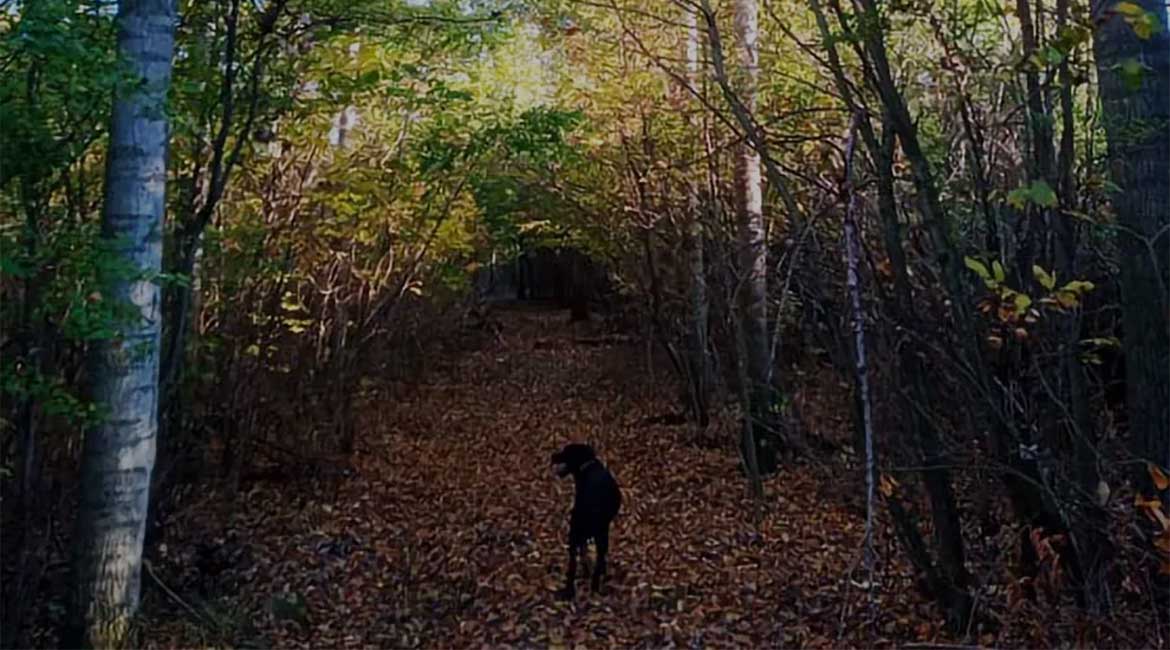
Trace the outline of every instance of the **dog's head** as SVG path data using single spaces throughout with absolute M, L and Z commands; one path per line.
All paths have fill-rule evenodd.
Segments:
M 591 446 L 579 443 L 570 443 L 557 452 L 553 453 L 551 461 L 559 478 L 571 474 L 575 474 L 591 461 L 596 460 L 596 454 Z

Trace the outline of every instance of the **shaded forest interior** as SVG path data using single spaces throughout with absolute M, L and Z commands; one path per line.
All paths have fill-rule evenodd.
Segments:
M 1170 28 L 1165 0 L 475 0 L 23 0 L 0 7 L 0 611 L 1 647 L 741 648 L 746 647 L 1170 647 Z M 622 505 L 609 539 L 609 589 L 558 601 L 576 482 L 554 479 L 549 456 L 570 441 L 590 444 L 622 488 Z

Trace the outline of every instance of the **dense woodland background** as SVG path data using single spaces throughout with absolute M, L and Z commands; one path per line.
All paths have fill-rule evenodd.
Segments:
M 918 645 L 1167 647 L 1170 643 L 1170 32 L 1163 0 L 463 0 L 23 1 L 0 8 L 0 480 L 2 484 L 3 646 L 116 645 L 129 638 L 151 647 L 331 646 L 438 647 L 493 645 L 687 647 Z M 570 606 L 550 601 L 569 493 L 541 476 L 549 451 L 572 439 L 593 441 L 633 500 L 615 541 L 616 595 Z

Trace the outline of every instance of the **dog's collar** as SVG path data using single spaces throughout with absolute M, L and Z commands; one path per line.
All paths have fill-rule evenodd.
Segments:
M 591 459 L 584 464 L 578 469 L 582 472 L 588 468 L 592 465 L 597 464 L 598 461 L 595 459 Z

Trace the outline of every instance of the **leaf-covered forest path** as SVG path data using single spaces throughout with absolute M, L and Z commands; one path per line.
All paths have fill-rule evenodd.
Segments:
M 421 380 L 380 391 L 360 405 L 354 473 L 332 489 L 312 478 L 245 484 L 232 506 L 206 493 L 175 523 L 153 569 L 179 598 L 170 597 L 148 579 L 148 606 L 159 626 L 146 636 L 158 644 L 303 647 L 641 647 L 837 646 L 864 642 L 865 596 L 847 584 L 863 536 L 860 513 L 843 505 L 846 487 L 827 470 L 795 465 L 768 481 L 763 520 L 755 525 L 727 423 L 720 432 L 729 442 L 714 450 L 688 443 L 686 426 L 646 425 L 646 418 L 672 411 L 666 374 L 649 375 L 644 345 L 581 339 L 563 312 L 513 307 L 494 311 L 503 326 L 500 337 L 485 336 L 481 345 L 434 360 Z M 594 596 L 582 580 L 575 604 L 556 602 L 551 593 L 562 581 L 572 481 L 554 481 L 547 458 L 558 446 L 573 440 L 593 443 L 624 489 L 625 504 L 612 532 L 609 593 Z M 878 623 L 879 634 L 909 639 L 934 614 L 916 595 L 900 604 L 901 615 Z

